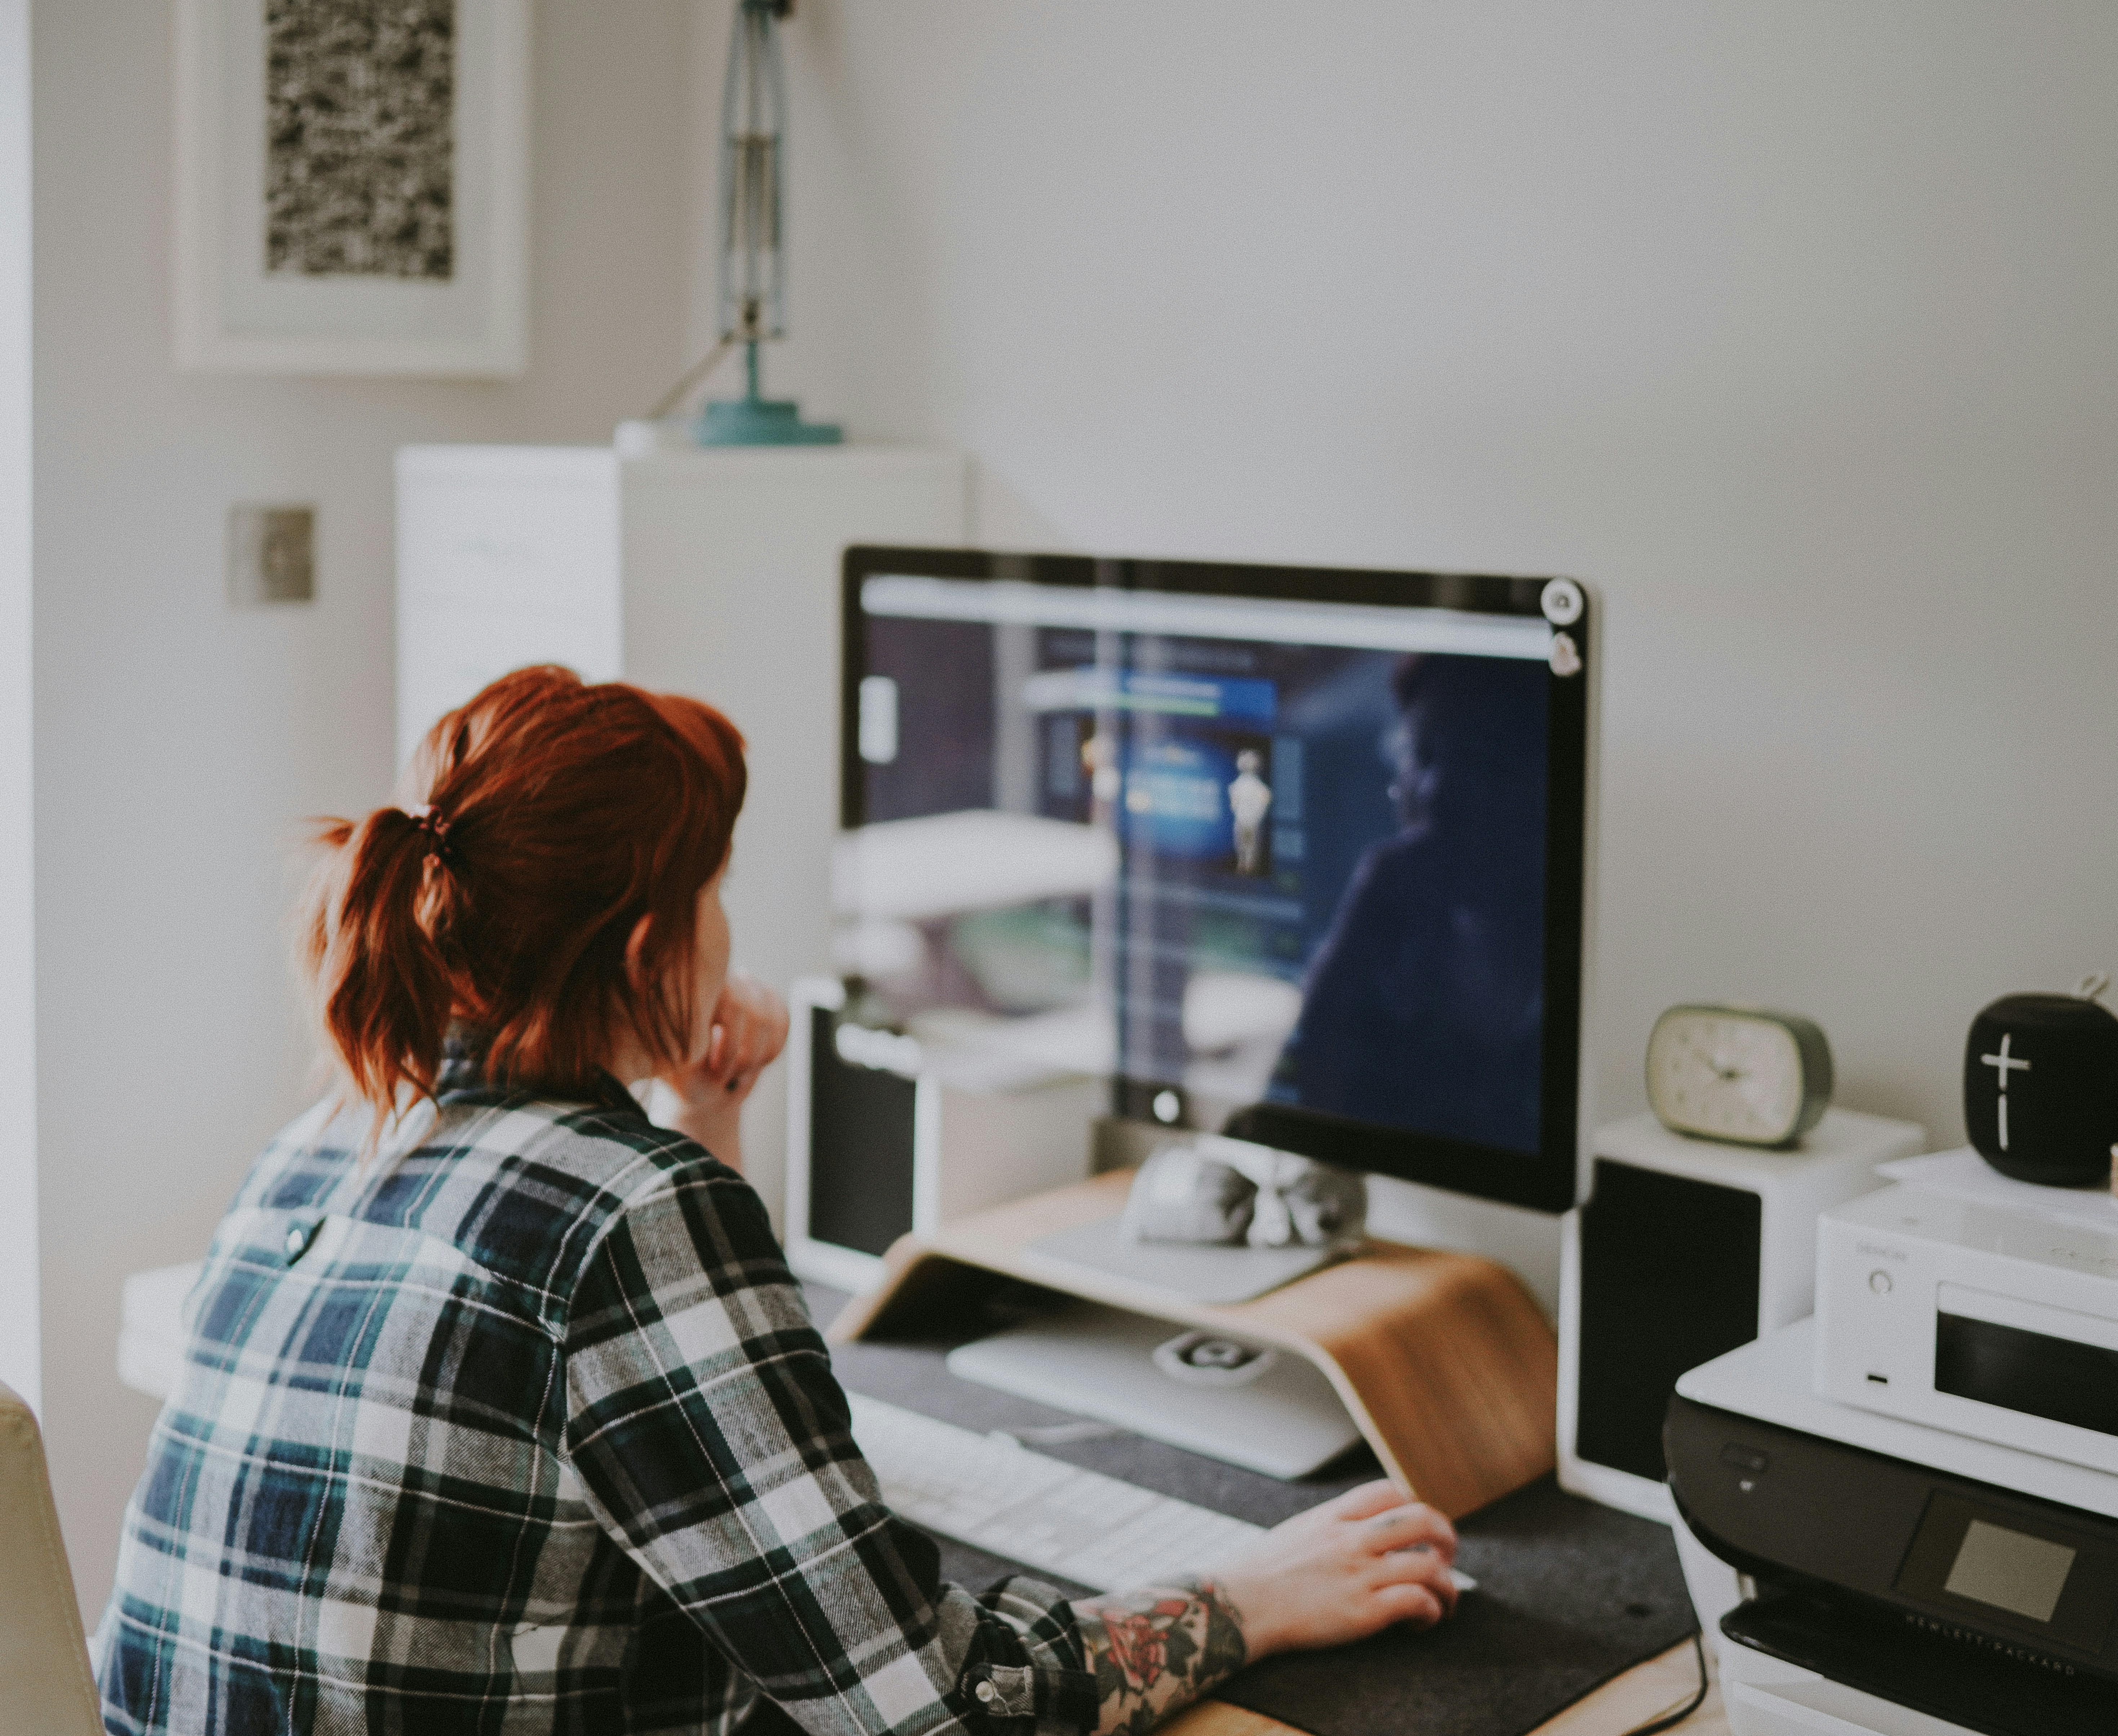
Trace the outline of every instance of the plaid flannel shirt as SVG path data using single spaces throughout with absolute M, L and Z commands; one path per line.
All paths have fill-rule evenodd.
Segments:
M 650 1123 L 614 1081 L 593 1104 L 552 1103 L 484 1085 L 469 1055 L 452 1049 L 430 1124 L 359 1165 L 367 1116 L 319 1106 L 268 1146 L 222 1222 L 186 1312 L 187 1369 L 155 1429 L 145 1475 L 127 1509 L 116 1585 L 96 1641 L 106 1729 L 218 1736 L 316 1732 L 502 1736 L 800 1728 L 809 1732 L 1080 1732 L 1097 1721 L 1096 1688 L 1070 1607 L 1049 1587 L 1016 1577 L 978 1599 L 940 1581 L 934 1544 L 889 1512 L 849 1434 L 849 1407 L 753 1189 L 697 1144 Z

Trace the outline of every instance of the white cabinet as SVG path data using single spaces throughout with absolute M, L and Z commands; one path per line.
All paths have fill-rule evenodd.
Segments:
M 965 538 L 968 467 L 960 455 L 903 448 L 721 450 L 622 458 L 609 448 L 409 446 L 398 454 L 397 734 L 400 763 L 439 715 L 501 673 L 532 662 L 562 662 L 591 681 L 618 678 L 701 696 L 724 710 L 747 736 L 751 783 L 726 892 L 737 958 L 784 992 L 796 976 L 828 967 L 830 855 L 838 815 L 840 553 L 851 542 L 957 545 Z M 784 1091 L 773 1078 L 752 1093 L 744 1140 L 752 1178 L 768 1202 L 779 1201 L 784 1154 Z

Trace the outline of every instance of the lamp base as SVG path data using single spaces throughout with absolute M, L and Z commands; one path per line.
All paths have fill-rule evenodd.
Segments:
M 794 400 L 770 400 L 752 396 L 734 400 L 709 402 L 693 424 L 693 439 L 701 446 L 759 446 L 842 444 L 844 436 L 840 425 L 802 422 Z

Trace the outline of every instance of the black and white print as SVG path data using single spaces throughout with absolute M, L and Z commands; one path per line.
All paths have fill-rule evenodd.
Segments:
M 454 218 L 456 0 L 269 0 L 266 8 L 266 268 L 268 273 L 449 281 L 456 270 Z

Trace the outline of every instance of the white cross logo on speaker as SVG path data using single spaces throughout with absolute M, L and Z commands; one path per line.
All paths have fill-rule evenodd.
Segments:
M 1998 1052 L 1981 1056 L 1982 1063 L 1995 1067 L 1998 1085 L 1998 1136 L 2000 1150 L 2009 1149 L 2008 1107 L 2007 1092 L 2009 1073 L 2013 1070 L 2029 1070 L 2032 1064 L 2027 1060 L 2012 1057 L 2009 1052 L 2012 1038 L 2010 1033 L 2004 1033 Z

